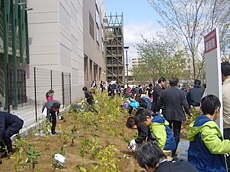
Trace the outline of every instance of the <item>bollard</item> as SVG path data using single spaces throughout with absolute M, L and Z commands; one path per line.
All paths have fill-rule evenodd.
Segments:
M 79 140 L 79 131 L 77 131 L 77 140 Z
M 64 145 L 64 154 L 67 155 L 67 152 L 66 145 Z
M 129 157 L 126 157 L 126 167 L 128 165 Z
M 72 147 L 74 147 L 74 138 L 72 136 Z

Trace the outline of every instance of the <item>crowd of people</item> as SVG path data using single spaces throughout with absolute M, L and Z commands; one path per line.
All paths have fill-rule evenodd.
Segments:
M 131 140 L 128 148 L 134 151 L 138 145 L 138 148 L 136 154 L 138 164 L 149 172 L 155 171 L 159 172 L 164 171 L 190 172 L 195 171 L 228 171 L 229 167 L 230 140 L 230 96 L 229 92 L 230 84 L 230 64 L 224 61 L 221 65 L 222 77 L 223 87 L 222 85 L 223 97 L 223 109 L 224 137 L 222 134 L 218 126 L 215 122 L 220 114 L 221 103 L 218 97 L 211 94 L 207 95 L 207 89 L 205 83 L 202 88 L 201 80 L 195 80 L 193 85 L 191 85 L 188 91 L 186 89 L 179 87 L 179 80 L 175 76 L 169 79 L 170 88 L 164 89 L 165 85 L 166 79 L 162 77 L 158 80 L 158 84 L 153 88 L 149 86 L 149 97 L 152 98 L 152 104 L 151 111 L 144 107 L 140 103 L 134 117 L 130 116 L 127 121 L 127 127 L 133 129 L 138 129 L 138 138 Z M 188 162 L 178 159 L 177 154 L 177 149 L 180 139 L 181 121 L 190 120 L 189 130 L 186 138 L 190 141 L 188 152 Z M 193 120 L 190 112 L 192 106 L 202 111 L 198 118 Z M 172 150 L 171 155 L 173 160 L 168 160 L 163 151 Z M 141 86 L 136 88 L 140 90 Z M 187 120 L 185 114 L 187 114 Z

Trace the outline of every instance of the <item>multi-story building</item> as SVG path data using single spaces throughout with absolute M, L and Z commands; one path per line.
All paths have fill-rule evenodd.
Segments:
M 84 0 L 83 3 L 83 31 L 84 29 L 83 36 L 84 58 L 84 76 L 85 82 L 84 82 L 87 87 L 90 87 L 91 83 L 95 80 L 97 81 L 97 85 L 99 85 L 99 81 L 103 80 L 104 81 L 106 80 L 105 76 L 106 66 L 105 54 L 104 39 L 105 41 L 104 35 L 104 31 L 105 27 L 104 24 L 103 19 L 105 15 L 105 9 L 104 0 Z
M 132 67 L 138 66 L 138 59 L 140 58 L 132 58 Z
M 30 49 L 30 65 L 35 67 L 54 71 L 58 71 L 65 73 L 71 77 L 66 81 L 61 81 L 64 82 L 71 83 L 71 89 L 72 91 L 70 96 L 72 100 L 77 99 L 84 96 L 81 89 L 84 85 L 84 60 L 83 37 L 83 0 L 70 0 L 66 1 L 60 0 L 49 0 L 51 1 L 43 0 L 36 1 L 34 0 L 27 0 L 28 6 L 32 7 L 33 11 L 30 12 L 28 16 L 29 29 Z M 57 94 L 62 91 L 61 83 L 55 83 L 60 85 L 53 88 Z M 42 91 L 44 93 L 50 89 L 50 87 L 46 88 L 43 87 Z M 43 78 L 44 82 L 43 85 L 45 85 L 45 77 Z M 56 77 L 62 77 L 61 74 Z M 42 87 L 38 87 L 41 89 Z M 43 97 L 44 100 L 44 94 Z

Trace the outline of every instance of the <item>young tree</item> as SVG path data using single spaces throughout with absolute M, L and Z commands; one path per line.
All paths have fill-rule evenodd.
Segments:
M 154 83 L 161 77 L 169 78 L 173 76 L 177 76 L 180 79 L 185 72 L 187 68 L 185 63 L 186 61 L 186 57 L 183 51 L 176 51 L 176 46 L 175 41 L 174 39 L 171 43 L 162 37 L 153 38 L 151 39 L 147 39 L 142 36 L 143 42 L 139 44 L 137 44 L 137 48 L 138 54 L 140 57 L 138 62 L 138 66 L 133 67 L 132 71 L 133 75 L 133 78 L 137 81 L 141 82 L 145 81 L 150 82 L 152 81 Z
M 174 35 L 185 47 L 185 51 L 191 56 L 193 69 L 193 79 L 197 79 L 199 77 L 204 66 L 204 54 L 202 49 L 201 51 L 201 46 L 203 43 L 203 37 L 212 30 L 217 27 L 219 30 L 221 50 L 223 55 L 227 46 L 229 46 L 230 41 L 228 32 L 230 28 L 229 20 L 230 20 L 230 0 L 147 0 L 150 4 L 158 13 L 161 17 L 163 21 L 158 21 L 166 30 L 169 35 Z

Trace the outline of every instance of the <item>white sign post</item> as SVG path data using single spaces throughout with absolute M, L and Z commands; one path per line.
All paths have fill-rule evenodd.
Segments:
M 206 71 L 207 89 L 207 93 L 210 94 L 212 94 L 218 97 L 221 103 L 220 114 L 219 118 L 216 121 L 216 122 L 220 129 L 223 134 L 223 112 L 222 93 L 222 84 L 221 65 L 220 52 L 219 37 L 218 28 L 216 28 L 204 37 L 205 49 L 205 53 Z

